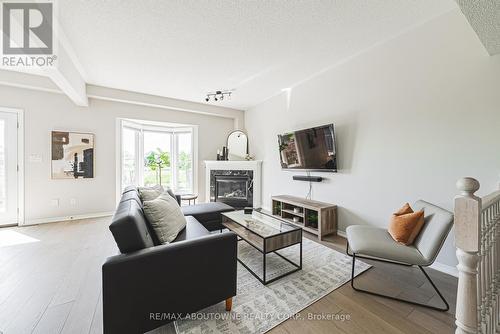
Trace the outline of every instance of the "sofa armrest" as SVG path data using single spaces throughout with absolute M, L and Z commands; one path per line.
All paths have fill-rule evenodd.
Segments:
M 127 254 L 123 254 L 108 258 L 102 267 L 104 333 L 141 333 L 158 327 L 174 320 L 173 315 L 185 314 L 197 311 L 236 295 L 237 243 L 236 235 L 231 232 L 226 232 L 160 246 L 152 247 Z
M 175 194 L 175 197 L 180 207 L 181 203 L 181 195 Z

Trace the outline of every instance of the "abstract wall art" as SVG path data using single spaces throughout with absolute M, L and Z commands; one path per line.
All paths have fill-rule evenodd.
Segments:
M 90 133 L 67 132 L 61 131 L 52 131 L 51 136 L 51 153 L 52 157 L 51 174 L 53 179 L 67 179 L 90 178 L 94 178 L 94 135 Z

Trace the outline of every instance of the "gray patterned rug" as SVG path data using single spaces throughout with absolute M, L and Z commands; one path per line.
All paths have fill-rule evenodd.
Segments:
M 351 258 L 344 254 L 304 238 L 303 243 L 303 266 L 301 270 L 264 286 L 242 266 L 238 262 L 237 295 L 233 299 L 232 312 L 226 312 L 224 302 L 214 305 L 203 310 L 187 319 L 176 321 L 175 328 L 178 334 L 222 333 L 226 334 L 241 333 L 264 333 L 281 323 L 350 280 L 351 268 Z M 251 268 L 261 276 L 262 270 L 262 255 L 256 250 L 244 242 L 239 242 L 238 256 Z M 267 255 L 267 278 L 270 279 L 293 268 L 289 263 L 276 255 Z M 299 249 L 297 245 L 278 252 L 298 264 Z M 356 276 L 368 269 L 370 265 L 357 260 L 355 271 Z

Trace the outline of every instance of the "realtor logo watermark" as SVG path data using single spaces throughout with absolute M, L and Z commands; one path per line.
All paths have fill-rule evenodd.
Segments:
M 54 53 L 54 4 L 51 2 L 26 2 L 4 1 L 2 4 L 2 65 L 8 67 L 52 67 L 57 57 Z

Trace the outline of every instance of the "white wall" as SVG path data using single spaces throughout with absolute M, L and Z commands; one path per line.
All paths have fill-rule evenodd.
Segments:
M 25 143 L 25 222 L 30 223 L 49 218 L 91 214 L 114 211 L 116 202 L 116 118 L 131 118 L 198 125 L 198 192 L 200 201 L 204 200 L 205 178 L 203 161 L 208 159 L 213 160 L 216 154 L 216 150 L 225 144 L 227 134 L 234 129 L 234 119 L 164 109 L 96 99 L 91 98 L 89 107 L 77 107 L 64 95 L 12 87 L 0 86 L 0 106 L 24 109 Z M 65 130 L 95 133 L 95 179 L 64 180 L 52 180 L 50 176 L 50 134 L 51 130 Z M 43 162 L 30 162 L 30 155 L 40 155 Z M 59 199 L 59 207 L 50 206 L 51 199 Z M 75 198 L 77 202 L 76 208 L 70 205 L 70 198 Z M 242 118 L 242 112 L 235 112 L 235 118 Z
M 473 175 L 483 184 L 479 194 L 485 194 L 498 186 L 500 175 L 500 57 L 489 57 L 460 11 L 454 11 L 431 21 L 372 49 L 293 88 L 288 102 L 286 92 L 271 99 L 245 113 L 245 124 L 250 136 L 250 152 L 263 161 L 263 202 L 269 207 L 271 195 L 286 194 L 305 196 L 308 190 L 307 182 L 292 181 L 292 176 L 298 172 L 280 171 L 276 134 L 286 131 L 328 123 L 336 124 L 340 170 L 338 174 L 317 174 L 328 178 L 325 182 L 313 185 L 313 199 L 336 203 L 339 207 L 339 231 L 353 224 L 371 224 L 383 227 L 387 226 L 390 215 L 406 201 L 412 202 L 422 198 L 452 211 L 453 198 L 457 193 L 455 183 L 460 177 Z M 451 235 L 438 258 L 439 263 L 455 266 L 456 260 Z

